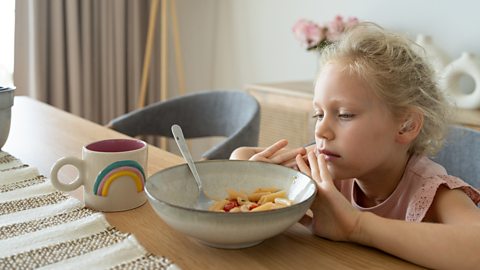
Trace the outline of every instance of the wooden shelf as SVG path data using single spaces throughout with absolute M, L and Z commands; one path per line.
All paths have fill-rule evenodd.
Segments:
M 480 130 L 480 110 L 473 110 L 456 108 L 453 113 L 452 120 L 452 122 L 470 127 L 475 129 Z
M 313 97 L 314 86 L 313 82 L 307 81 L 293 81 L 291 82 L 274 83 L 258 84 L 251 84 L 246 86 L 247 89 L 258 90 L 267 92 L 275 94 L 279 94 L 298 97 L 308 98 L 312 99 Z
M 247 91 L 255 97 L 259 102 L 261 106 L 259 146 L 268 146 L 280 139 L 287 138 L 290 147 L 298 147 L 314 141 L 314 124 L 312 104 L 314 86 L 312 82 L 304 81 L 262 84 L 252 84 L 246 86 Z

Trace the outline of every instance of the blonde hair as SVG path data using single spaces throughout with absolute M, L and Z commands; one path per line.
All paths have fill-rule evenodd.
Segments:
M 372 23 L 363 22 L 346 31 L 340 40 L 324 48 L 320 57 L 320 68 L 326 64 L 333 62 L 344 65 L 346 71 L 356 75 L 367 83 L 377 96 L 384 100 L 395 118 L 402 119 L 410 109 L 415 108 L 423 114 L 424 121 L 420 133 L 410 146 L 409 153 L 418 154 L 432 155 L 443 145 L 446 127 L 446 117 L 448 112 L 446 99 L 438 87 L 435 78 L 434 72 L 426 60 L 416 53 L 419 46 L 408 39 L 397 34 L 388 32 L 379 26 Z

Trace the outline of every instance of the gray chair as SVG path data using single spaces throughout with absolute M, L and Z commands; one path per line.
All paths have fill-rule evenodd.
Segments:
M 469 128 L 458 126 L 451 126 L 444 146 L 432 159 L 443 166 L 447 169 L 448 174 L 458 177 L 475 187 L 480 189 L 480 132 Z
M 129 136 L 148 135 L 156 135 L 172 138 L 171 129 L 172 124 L 178 124 L 182 129 L 186 139 L 216 136 L 223 136 L 227 138 L 201 155 L 203 159 L 228 159 L 233 150 L 241 146 L 257 146 L 259 134 L 260 107 L 256 99 L 248 93 L 241 91 L 206 91 L 186 95 L 155 103 L 141 109 L 130 112 L 111 121 L 108 126 Z

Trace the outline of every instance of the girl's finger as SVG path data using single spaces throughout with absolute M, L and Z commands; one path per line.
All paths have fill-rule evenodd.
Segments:
M 292 168 L 297 167 L 297 163 L 295 159 L 290 159 L 292 160 L 289 160 L 285 162 L 281 163 L 281 165 L 287 167 Z
M 288 145 L 288 141 L 285 139 L 283 139 L 278 141 L 272 145 L 268 147 L 262 151 L 256 154 L 256 155 L 261 156 L 268 158 L 270 157 L 281 149 Z
M 307 155 L 304 154 L 300 152 L 301 153 L 298 153 L 291 159 L 287 161 L 282 163 L 281 165 L 288 167 L 297 166 L 297 160 L 296 160 L 298 155 L 300 155 L 303 160 L 308 164 L 308 162 Z
M 318 162 L 320 170 L 320 174 L 322 181 L 332 182 L 332 178 L 327 166 L 327 163 L 325 159 L 325 155 L 321 154 L 318 159 Z
M 321 181 L 320 177 L 320 173 L 318 165 L 317 158 L 314 152 L 309 152 L 308 155 L 308 159 L 310 167 L 311 172 L 311 176 L 315 181 L 317 184 L 318 186 L 320 182 L 318 181 Z
M 297 165 L 300 171 L 305 174 L 311 177 L 311 173 L 310 169 L 306 163 L 301 155 L 297 155 L 296 159 Z
M 302 147 L 282 153 L 281 153 L 270 158 L 274 161 L 274 163 L 280 164 L 288 162 L 295 162 L 295 158 L 297 155 L 298 154 L 305 154 L 305 150 L 306 151 L 303 147 Z

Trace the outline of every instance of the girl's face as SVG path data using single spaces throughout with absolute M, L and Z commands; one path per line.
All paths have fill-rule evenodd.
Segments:
M 330 63 L 324 67 L 316 83 L 313 105 L 316 118 L 315 134 L 317 151 L 326 155 L 329 171 L 336 180 L 352 178 L 365 179 L 380 177 L 392 167 L 392 161 L 397 161 L 396 155 L 405 154 L 404 146 L 395 142 L 398 131 L 398 123 L 382 100 L 373 93 L 362 80 L 343 71 L 342 66 L 336 63 Z

